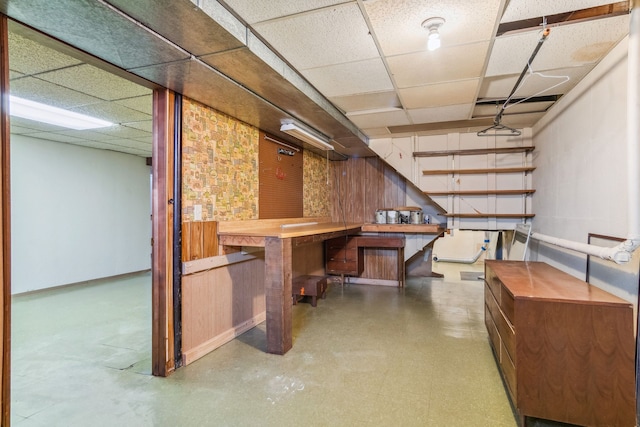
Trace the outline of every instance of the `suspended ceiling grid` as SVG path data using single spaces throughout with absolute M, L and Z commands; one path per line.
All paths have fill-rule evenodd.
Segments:
M 477 101 L 506 99 L 541 35 L 541 30 L 536 28 L 495 37 L 498 24 L 606 5 L 611 1 L 576 0 L 562 1 L 491 0 L 426 2 L 421 0 L 299 1 L 256 2 L 248 0 L 225 0 L 226 4 L 232 9 L 338 107 L 369 137 L 418 132 L 422 123 L 438 123 L 442 128 L 430 133 L 441 133 L 452 125 L 458 127 L 461 121 L 467 121 L 467 130 L 476 129 L 471 119 L 496 116 L 496 106 L 476 105 Z M 628 14 L 551 27 L 551 33 L 531 67 L 531 73 L 514 96 L 521 98 L 537 95 L 562 95 L 568 91 L 595 66 L 606 53 L 628 33 Z M 529 104 L 507 112 L 504 123 L 514 127 L 532 126 L 550 106 L 549 102 Z M 420 24 L 434 15 L 447 20 L 440 30 L 443 47 L 433 52 L 426 51 L 427 32 Z
M 32 32 L 16 24 L 11 24 L 9 34 L 10 91 L 12 95 L 79 113 L 101 118 L 113 122 L 113 126 L 91 130 L 75 130 L 11 116 L 11 133 L 47 140 L 126 153 L 146 157 L 151 157 L 152 137 L 152 97 L 150 89 L 129 81 L 30 39 Z
M 507 96 L 540 36 L 540 28 L 526 28 L 495 37 L 500 24 L 612 4 L 607 1 L 452 0 L 435 2 L 416 0 L 260 0 L 139 0 L 97 0 L 93 2 L 67 0 L 55 5 L 45 0 L 0 0 L 0 11 L 150 82 L 168 87 L 292 142 L 291 138 L 278 132 L 282 118 L 297 118 L 333 139 L 337 150 L 347 155 L 372 155 L 366 146 L 367 137 L 475 131 L 491 123 L 498 104 Z M 122 89 L 114 87 L 115 79 L 91 64 L 59 58 L 55 52 L 40 53 L 28 44 L 20 45 L 21 57 L 12 59 L 11 85 L 12 91 L 86 112 L 110 115 L 117 127 L 83 134 L 13 121 L 15 131 L 52 133 L 65 142 L 95 145 L 129 141 L 128 153 L 143 155 L 150 152 L 150 89 L 132 87 L 124 81 Z M 515 96 L 521 98 L 540 94 L 562 96 L 587 74 L 608 51 L 628 33 L 628 15 L 596 18 L 551 26 L 551 34 L 531 66 L 531 72 Z M 516 127 L 532 126 L 554 102 L 552 98 L 519 104 L 505 111 L 504 123 Z M 441 30 L 442 48 L 432 53 L 425 50 L 427 32 L 419 24 L 433 15 L 447 19 Z

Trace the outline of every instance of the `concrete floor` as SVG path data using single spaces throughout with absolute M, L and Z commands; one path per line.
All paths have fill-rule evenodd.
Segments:
M 42 426 L 290 426 L 463 426 L 512 427 L 517 425 L 488 343 L 483 321 L 483 281 L 461 280 L 459 271 L 482 270 L 482 264 L 470 266 L 440 263 L 435 268 L 446 275 L 444 279 L 408 277 L 406 289 L 361 285 L 332 285 L 325 300 L 319 300 L 317 309 L 303 302 L 293 307 L 294 325 L 294 347 L 285 356 L 267 355 L 264 323 L 166 379 L 150 376 L 150 273 L 13 297 L 12 425 L 21 427 Z

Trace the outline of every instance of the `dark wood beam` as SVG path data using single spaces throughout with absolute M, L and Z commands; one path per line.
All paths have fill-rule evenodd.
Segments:
M 583 21 L 612 17 L 629 13 L 629 1 L 621 1 L 600 6 L 552 15 L 546 17 L 547 26 L 556 26 Z M 506 33 L 516 31 L 526 31 L 540 29 L 543 24 L 543 17 L 537 17 L 523 20 L 503 23 L 499 25 L 496 36 L 500 36 Z

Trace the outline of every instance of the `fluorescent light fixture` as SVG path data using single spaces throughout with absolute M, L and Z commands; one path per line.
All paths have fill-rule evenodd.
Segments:
M 334 147 L 325 139 L 315 134 L 310 131 L 303 128 L 299 125 L 293 122 L 288 121 L 282 123 L 280 130 L 296 138 L 313 146 L 322 150 L 334 150 Z
M 113 123 L 82 114 L 73 112 L 44 104 L 24 99 L 11 95 L 10 98 L 10 114 L 14 116 L 54 125 L 78 130 L 82 130 L 106 127 L 114 125 Z

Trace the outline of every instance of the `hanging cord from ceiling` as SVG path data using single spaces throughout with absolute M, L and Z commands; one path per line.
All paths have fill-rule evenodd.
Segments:
M 520 87 L 526 75 L 531 69 L 531 64 L 538 53 L 543 44 L 546 40 L 550 32 L 550 28 L 547 27 L 545 22 L 543 32 L 527 63 L 523 69 L 510 94 L 500 108 L 494 119 L 494 124 L 486 129 L 477 132 L 477 136 L 517 136 L 521 135 L 521 131 L 502 124 L 501 121 L 505 110 L 508 106 L 509 102 L 515 93 Z

